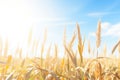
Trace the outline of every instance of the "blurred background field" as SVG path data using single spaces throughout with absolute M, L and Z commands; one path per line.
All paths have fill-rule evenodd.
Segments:
M 113 47 L 110 52 L 111 52 L 109 56 L 108 57 L 107 45 L 103 47 L 103 50 L 99 49 L 101 46 L 101 21 L 98 21 L 98 23 L 96 31 L 96 43 L 93 44 L 97 47 L 93 48 L 92 49 L 91 44 L 90 40 L 86 40 L 86 38 L 82 36 L 80 31 L 80 27 L 78 23 L 76 23 L 75 31 L 74 31 L 70 41 L 67 41 L 66 30 L 66 28 L 64 28 L 63 35 L 63 39 L 59 40 L 63 42 L 63 46 L 60 46 L 56 43 L 52 43 L 46 48 L 45 46 L 47 45 L 46 40 L 47 42 L 47 34 L 49 34 L 45 28 L 43 35 L 42 42 L 43 43 L 39 44 L 39 40 L 36 40 L 36 38 L 34 38 L 32 28 L 30 30 L 28 34 L 27 42 L 27 46 L 25 50 L 24 47 L 17 46 L 17 47 L 13 49 L 14 51 L 13 50 L 14 53 L 9 54 L 10 50 L 9 48 L 10 44 L 8 39 L 4 44 L 5 45 L 1 45 L 1 52 L 2 54 L 0 60 L 0 79 L 3 80 L 119 80 L 120 78 L 120 67 L 119 54 L 117 58 L 114 54 L 116 52 L 120 53 L 119 52 L 120 46 L 120 41 L 117 42 Z M 84 57 L 85 52 L 84 51 L 86 47 L 87 49 L 87 53 L 85 54 L 91 55 L 94 57 Z M 60 52 L 61 48 L 63 48 L 63 55 L 61 56 L 59 56 Z M 75 47 L 75 48 L 73 47 L 74 45 Z M 2 39 L 1 42 L 2 43 Z
M 120 80 L 120 19 L 120 15 L 119 17 L 120 12 L 119 7 L 120 9 L 120 1 L 118 0 L 105 1 L 101 0 L 100 1 L 92 0 L 83 0 L 85 1 L 80 0 L 76 1 L 64 0 L 48 0 L 7 0 L 0 0 L 0 80 Z

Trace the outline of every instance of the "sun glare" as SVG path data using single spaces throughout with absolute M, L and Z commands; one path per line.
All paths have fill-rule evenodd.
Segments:
M 32 31 L 36 33 L 34 33 L 32 34 L 35 39 L 38 40 L 39 36 L 39 34 L 42 34 L 42 36 L 40 35 L 43 39 L 44 38 L 43 34 L 44 32 L 44 28 L 42 27 L 44 27 L 41 23 L 41 25 L 42 26 L 36 24 L 39 20 L 42 21 L 48 20 L 48 13 L 47 15 L 45 11 L 42 11 L 46 14 L 39 14 L 39 16 L 34 14 L 37 14 L 37 12 L 32 9 L 30 3 L 26 2 L 23 0 L 3 0 L 5 1 L 0 1 L 0 37 L 2 40 L 4 45 L 7 39 L 8 41 L 9 47 L 9 51 L 11 51 L 7 54 L 12 54 L 14 56 L 15 49 L 18 47 L 21 47 L 23 50 L 23 54 L 24 58 L 27 54 L 26 54 L 29 47 L 27 45 L 28 37 L 30 29 L 32 28 Z M 37 18 L 35 17 L 39 17 L 39 19 Z M 39 26 L 39 28 L 37 27 Z
M 19 1 L 21 0 L 2 0 L 4 1 L 0 1 L 0 36 L 5 43 L 6 38 L 7 39 L 9 40 L 9 44 L 13 44 L 11 45 L 11 49 L 12 49 L 19 44 L 16 43 L 19 43 L 20 45 L 22 44 L 24 43 L 22 43 L 27 36 L 29 34 L 27 34 L 29 30 L 33 23 L 32 18 L 32 14 L 29 8 L 25 5 L 28 5 L 24 3 L 24 5 L 22 1 L 23 0 Z

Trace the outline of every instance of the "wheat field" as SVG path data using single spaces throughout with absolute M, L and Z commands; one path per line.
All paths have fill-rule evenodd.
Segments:
M 68 42 L 67 43 L 66 30 L 65 28 L 64 33 L 63 39 L 59 40 L 63 42 L 64 51 L 64 55 L 61 59 L 58 55 L 60 50 L 57 43 L 54 45 L 54 49 L 50 44 L 47 50 L 45 47 L 47 44 L 46 45 L 47 34 L 50 34 L 45 31 L 43 41 L 41 45 L 38 45 L 39 42 L 31 39 L 32 37 L 32 29 L 29 33 L 28 38 L 28 47 L 32 47 L 31 50 L 32 54 L 36 54 L 36 51 L 40 49 L 40 55 L 41 56 L 29 58 L 31 57 L 27 56 L 31 53 L 26 53 L 26 57 L 23 58 L 22 56 L 23 52 L 22 51 L 23 48 L 16 48 L 15 51 L 17 53 L 13 54 L 18 56 L 18 57 L 10 55 L 8 55 L 8 50 L 9 46 L 7 40 L 4 45 L 5 46 L 4 48 L 0 47 L 0 52 L 3 52 L 3 55 L 1 55 L 0 60 L 0 80 L 120 80 L 120 60 L 114 57 L 108 57 L 106 56 L 107 52 L 106 48 L 107 46 L 108 45 L 104 46 L 103 51 L 104 56 L 99 56 L 98 54 L 100 54 L 99 48 L 101 47 L 101 21 L 98 21 L 98 24 L 96 32 L 96 43 L 94 43 L 96 46 L 95 51 L 91 46 L 91 40 L 86 40 L 86 38 L 83 38 L 82 34 L 81 33 L 80 26 L 77 22 L 76 25 L 76 32 L 71 35 L 72 37 L 70 41 Z M 96 54 L 96 57 L 94 58 L 84 58 L 83 56 L 85 48 L 86 48 L 85 45 L 89 46 L 88 47 L 88 53 L 94 55 Z M 111 51 L 111 55 L 113 55 L 117 49 L 120 54 L 120 41 L 117 41 L 115 45 Z M 73 48 L 74 43 L 76 38 L 77 40 L 77 46 L 75 51 Z M 50 56 L 50 51 L 52 50 L 54 51 L 53 56 Z M 44 58 L 43 56 L 45 50 L 46 51 L 46 55 Z M 38 48 L 38 46 L 41 46 L 41 48 L 39 49 Z M 2 43 L 2 41 L 0 41 L 1 45 Z M 84 43 L 87 42 L 87 44 Z M 30 44 L 33 43 L 33 45 Z M 79 56 L 79 57 L 77 56 L 78 54 Z

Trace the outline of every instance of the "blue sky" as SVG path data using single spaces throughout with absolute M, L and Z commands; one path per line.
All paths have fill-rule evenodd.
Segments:
M 120 15 L 119 17 L 120 11 L 120 1 L 118 0 L 8 0 L 10 1 L 6 0 L 2 1 L 2 0 L 0 2 L 0 22 L 1 22 L 0 26 L 1 32 L 0 31 L 2 37 L 7 36 L 11 42 L 11 44 L 16 41 L 16 43 L 20 42 L 19 40 L 22 38 L 23 40 L 20 41 L 24 41 L 24 37 L 26 40 L 26 37 L 30 27 L 33 26 L 34 34 L 35 37 L 38 38 L 42 39 L 42 35 L 44 31 L 44 28 L 47 28 L 48 34 L 47 44 L 49 45 L 52 41 L 52 44 L 57 43 L 61 49 L 62 44 L 64 28 L 66 27 L 67 31 L 67 39 L 68 43 L 70 39 L 71 38 L 73 33 L 76 29 L 76 22 L 78 22 L 80 26 L 82 37 L 86 36 L 86 39 L 89 39 L 91 40 L 92 46 L 94 49 L 95 45 L 95 32 L 97 28 L 98 19 L 99 20 L 101 20 L 102 24 L 102 44 L 101 49 L 103 46 L 105 42 L 110 50 L 117 41 L 118 41 L 120 34 Z M 86 46 L 87 48 L 87 40 L 86 41 Z M 21 42 L 21 44 L 21 46 L 23 42 Z M 88 49 L 85 49 L 85 50 L 86 51 Z M 13 39 L 14 37 L 14 41 Z
M 48 21 L 51 24 L 47 26 L 55 26 L 53 27 L 48 27 L 51 28 L 53 30 L 54 34 L 54 35 L 53 39 L 57 42 L 59 42 L 59 40 L 61 40 L 64 27 L 67 26 L 67 32 L 68 42 L 72 36 L 72 34 L 74 31 L 76 27 L 75 26 L 76 22 L 78 22 L 80 26 L 81 30 L 81 33 L 83 37 L 86 36 L 86 39 L 90 39 L 92 44 L 93 49 L 95 46 L 95 34 L 97 27 L 98 20 L 100 19 L 102 23 L 102 39 L 101 48 L 103 48 L 104 44 L 106 44 L 108 48 L 112 49 L 112 48 L 117 41 L 118 41 L 120 34 L 120 15 L 119 17 L 120 11 L 120 1 L 118 0 L 98 0 L 100 1 L 92 0 L 78 0 L 74 1 L 66 0 L 67 1 L 63 0 L 57 1 L 53 0 L 55 1 L 48 1 L 44 3 L 45 5 L 46 3 L 45 8 L 49 9 L 48 10 L 49 19 L 52 19 L 52 21 Z M 110 51 L 112 50 L 108 50 L 108 53 L 112 52 Z M 39 6 L 39 1 L 38 4 Z M 59 33 L 59 38 L 58 36 Z M 47 19 L 46 22 L 47 23 Z M 57 40 L 56 38 L 57 36 Z M 85 50 L 87 50 L 86 48 Z M 56 25 L 57 24 L 59 25 Z M 86 42 L 87 44 L 87 41 Z

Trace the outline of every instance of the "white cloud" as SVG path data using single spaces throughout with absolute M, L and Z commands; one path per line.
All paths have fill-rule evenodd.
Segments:
M 109 14 L 107 13 L 109 12 L 91 12 L 93 13 L 88 13 L 88 16 L 95 17 L 99 17 L 105 15 Z
M 120 37 L 120 23 L 112 24 L 111 24 L 108 22 L 103 22 L 101 25 L 102 30 L 101 28 L 102 33 L 101 31 L 102 37 L 108 36 L 119 37 Z M 90 32 L 89 35 L 95 37 L 95 32 Z
M 95 37 L 96 36 L 95 32 L 91 32 L 90 31 L 89 36 L 91 36 Z
M 101 17 L 107 15 L 111 15 L 112 14 L 113 15 L 120 14 L 120 12 L 93 12 L 86 14 L 91 17 Z
M 106 31 L 104 36 L 111 36 L 120 37 L 120 23 L 116 23 L 118 24 L 111 25 L 111 27 L 106 30 L 108 31 Z
M 103 22 L 101 25 L 102 30 L 104 30 L 108 29 L 111 25 L 109 22 Z

